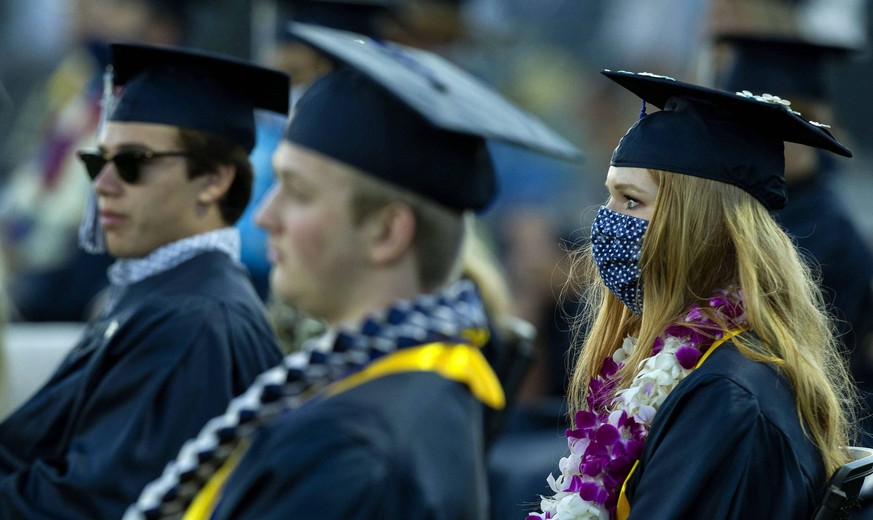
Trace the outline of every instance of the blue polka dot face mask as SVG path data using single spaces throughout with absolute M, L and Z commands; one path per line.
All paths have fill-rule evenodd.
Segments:
M 605 285 L 621 302 L 637 315 L 642 315 L 642 287 L 640 283 L 640 262 L 642 240 L 649 221 L 620 213 L 601 206 L 593 222 L 591 232 L 591 241 L 594 260 Z

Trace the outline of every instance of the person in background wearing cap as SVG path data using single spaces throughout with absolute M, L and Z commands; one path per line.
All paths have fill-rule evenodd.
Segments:
M 252 177 L 248 154 L 254 144 L 253 109 L 287 111 L 287 75 L 221 57 L 171 48 L 115 44 L 112 49 L 113 84 L 121 93 L 107 105 L 108 118 L 99 136 L 99 150 L 78 152 L 95 190 L 93 214 L 86 216 L 82 241 L 89 251 L 106 250 L 117 259 L 110 270 L 111 292 L 105 309 L 42 389 L 0 425 L 0 518 L 118 518 L 144 484 L 156 476 L 181 445 L 250 384 L 258 374 L 279 362 L 280 354 L 262 306 L 238 260 L 239 236 L 231 226 L 248 203 Z
M 275 34 L 268 63 L 270 67 L 287 72 L 291 78 L 290 105 L 292 109 L 311 83 L 336 67 L 335 61 L 291 35 L 288 30 L 289 21 L 308 23 L 375 36 L 384 19 L 391 14 L 387 0 L 278 0 L 275 20 L 266 27 Z M 255 175 L 251 203 L 236 224 L 241 233 L 241 260 L 248 269 L 259 295 L 266 301 L 272 324 L 277 333 L 282 350 L 287 353 L 298 349 L 303 341 L 324 332 L 326 326 L 323 322 L 304 315 L 297 309 L 284 303 L 270 292 L 269 281 L 270 263 L 268 259 L 266 231 L 256 224 L 256 207 L 273 185 L 275 176 L 272 165 L 272 154 L 282 139 L 287 125 L 287 117 L 279 117 L 274 113 L 261 112 L 256 119 L 257 143 L 251 157 Z
M 270 233 L 272 291 L 287 302 L 331 324 L 330 331 L 285 358 L 283 365 L 269 372 L 184 447 L 160 479 L 147 486 L 124 518 L 187 518 L 246 519 L 293 518 L 310 514 L 329 519 L 487 518 L 488 493 L 484 463 L 483 408 L 502 408 L 505 395 L 493 370 L 479 349 L 488 339 L 486 314 L 475 284 L 459 278 L 466 212 L 485 209 L 497 191 L 485 138 L 507 140 L 537 151 L 575 159 L 580 152 L 539 122 L 434 54 L 327 28 L 297 24 L 294 33 L 344 65 L 315 81 L 298 103 L 284 139 L 274 155 L 277 183 L 258 211 L 258 222 Z
M 873 410 L 873 353 L 866 352 L 859 342 L 869 333 L 873 322 L 873 255 L 835 191 L 833 183 L 842 168 L 828 153 L 787 142 L 785 174 L 789 204 L 775 216 L 821 275 L 821 284 L 827 302 L 835 316 L 840 339 L 850 356 L 853 375 L 860 388 L 867 395 L 868 407 Z M 715 84 L 727 91 L 750 90 L 769 93 L 790 100 L 792 108 L 801 112 L 804 116 L 817 121 L 832 121 L 832 108 L 827 80 L 828 66 L 839 59 L 845 59 L 851 50 L 814 44 L 799 40 L 733 37 L 723 42 L 732 48 L 733 58 Z M 864 420 L 865 446 L 872 446 L 870 418 Z
M 269 66 L 287 72 L 291 79 L 290 101 L 292 109 L 305 91 L 317 78 L 335 68 L 337 62 L 291 35 L 287 25 L 292 22 L 313 24 L 393 41 L 400 39 L 419 47 L 429 44 L 444 43 L 446 38 L 457 35 L 460 25 L 459 0 L 277 0 L 275 18 L 264 30 L 275 32 L 275 38 L 270 41 Z M 241 218 L 237 226 L 242 232 L 242 260 L 251 272 L 256 288 L 264 299 L 269 295 L 269 263 L 266 257 L 266 233 L 256 225 L 253 205 Z M 257 204 L 272 186 L 273 174 L 270 162 L 273 151 L 283 135 L 285 121 L 268 116 L 258 120 L 259 143 L 253 152 L 252 159 L 256 174 L 253 199 Z
M 567 431 L 570 454 L 560 461 L 561 476 L 548 478 L 555 495 L 542 499 L 542 513 L 529 514 L 528 519 L 661 518 L 749 519 L 810 519 L 830 475 L 850 458 L 844 449 L 850 442 L 852 390 L 820 292 L 794 244 L 769 213 L 785 205 L 783 141 L 787 140 L 851 156 L 820 124 L 808 122 L 778 98 L 723 92 L 644 73 L 603 71 L 611 79 L 661 110 L 641 117 L 617 144 L 606 179 L 609 197 L 592 224 L 590 248 L 579 251 L 574 268 L 585 276 L 591 301 L 590 328 L 575 368 L 568 398 L 574 414 L 573 428 Z

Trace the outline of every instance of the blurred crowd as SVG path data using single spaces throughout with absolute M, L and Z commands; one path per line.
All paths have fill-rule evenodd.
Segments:
M 544 422 L 551 435 L 536 437 L 543 450 L 518 451 L 546 464 L 533 484 L 503 472 L 507 487 L 545 491 L 544 476 L 564 448 L 561 414 L 571 339 L 564 318 L 575 311 L 573 298 L 560 298 L 564 280 L 562 262 L 567 250 L 585 238 L 596 208 L 607 196 L 602 183 L 613 147 L 640 110 L 636 100 L 602 78 L 603 68 L 645 71 L 716 86 L 724 51 L 715 34 L 726 26 L 783 15 L 781 8 L 807 9 L 819 32 L 836 38 L 823 44 L 841 48 L 840 59 L 827 64 L 827 85 L 832 103 L 832 132 L 856 152 L 852 160 L 839 159 L 828 185 L 835 195 L 830 201 L 847 217 L 858 244 L 837 244 L 857 249 L 873 247 L 873 127 L 873 100 L 866 94 L 873 81 L 873 65 L 868 49 L 870 3 L 857 0 L 770 1 L 772 12 L 744 12 L 744 2 L 703 0 L 478 0 L 414 0 L 394 39 L 436 51 L 469 70 L 545 121 L 586 153 L 581 164 L 542 159 L 506 145 L 492 144 L 499 159 L 500 196 L 477 223 L 478 234 L 496 258 L 509 293 L 507 312 L 532 324 L 537 330 L 533 362 L 517 393 L 528 413 L 508 417 L 509 427 L 521 437 Z M 73 152 L 96 144 L 108 41 L 127 41 L 184 46 L 229 54 L 281 68 L 275 27 L 281 20 L 278 0 L 1 0 L 0 15 L 0 265 L 5 265 L 5 281 L 10 301 L 0 309 L 11 321 L 87 321 L 101 305 L 110 256 L 85 254 L 78 246 L 78 228 L 87 200 L 89 181 Z M 239 224 L 244 230 L 243 258 L 263 299 L 270 300 L 263 246 L 249 216 Z M 255 196 L 264 194 L 273 174 L 269 171 L 270 139 L 261 136 L 252 163 L 265 165 L 256 174 Z M 282 129 L 283 120 L 263 120 L 262 126 Z M 869 290 L 870 277 L 859 276 L 852 282 Z

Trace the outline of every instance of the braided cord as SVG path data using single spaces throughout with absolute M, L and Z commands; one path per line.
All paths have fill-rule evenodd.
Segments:
M 225 413 L 208 421 L 197 436 L 184 444 L 177 457 L 166 466 L 161 476 L 146 486 L 138 499 L 125 513 L 123 520 L 181 519 L 189 505 L 240 444 L 259 428 L 284 411 L 296 409 L 320 394 L 328 385 L 360 370 L 373 361 L 396 350 L 437 341 L 468 342 L 464 338 L 465 331 L 487 328 L 487 320 L 475 286 L 468 281 L 460 281 L 437 292 L 398 302 L 366 319 L 359 328 L 330 332 L 306 342 L 302 351 L 285 356 L 281 364 L 261 374 L 245 392 L 230 402 Z

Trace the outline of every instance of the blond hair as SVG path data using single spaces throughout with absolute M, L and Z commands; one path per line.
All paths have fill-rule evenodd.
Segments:
M 808 435 L 821 452 L 828 473 L 847 461 L 844 449 L 853 437 L 852 427 L 856 400 L 852 384 L 819 289 L 811 273 L 798 254 L 794 244 L 757 200 L 736 186 L 692 176 L 649 170 L 659 186 L 654 212 L 643 242 L 640 265 L 644 304 L 641 318 L 630 312 L 600 281 L 588 247 L 573 254 L 571 277 L 583 291 L 589 313 L 576 321 L 577 341 L 584 326 L 589 326 L 568 392 L 571 410 L 583 409 L 589 379 L 597 374 L 603 359 L 617 350 L 626 336 L 638 337 L 638 347 L 625 366 L 632 367 L 651 354 L 653 341 L 693 303 L 704 301 L 717 290 L 735 287 L 743 291 L 745 313 L 755 335 L 747 334 L 733 339 L 739 351 L 751 359 L 774 364 L 788 378 L 794 391 L 798 415 Z M 627 387 L 633 374 L 623 372 L 620 386 Z
M 448 207 L 409 190 L 387 183 L 355 169 L 356 175 L 352 175 L 353 183 L 353 193 L 351 201 L 352 218 L 355 223 L 360 223 L 367 217 L 387 206 L 394 203 L 404 204 L 410 208 L 415 216 L 416 228 L 413 243 L 417 252 L 419 272 L 419 281 L 425 290 L 432 290 L 458 278 L 461 270 L 461 257 L 465 234 L 464 211 Z

